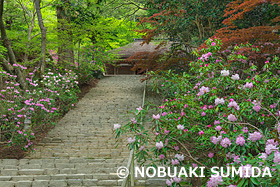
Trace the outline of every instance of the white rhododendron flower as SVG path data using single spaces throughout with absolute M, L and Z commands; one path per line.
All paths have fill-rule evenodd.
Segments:
M 114 130 L 116 130 L 120 128 L 122 126 L 119 124 L 114 124 Z
M 230 72 L 229 74 L 229 70 L 222 70 L 221 72 L 221 76 L 229 76 Z
M 183 161 L 184 159 L 184 155 L 183 154 L 179 155 L 181 154 L 176 154 L 175 157 L 176 158 L 180 161 Z
M 234 74 L 236 75 L 233 75 L 230 77 L 234 80 L 239 80 L 240 78 L 238 74 Z
M 162 141 L 156 143 L 156 148 L 159 149 L 163 148 L 164 146 Z
M 221 98 L 216 98 L 215 101 L 215 105 L 222 104 L 222 106 L 225 102 L 225 100 L 223 98 L 219 99 Z

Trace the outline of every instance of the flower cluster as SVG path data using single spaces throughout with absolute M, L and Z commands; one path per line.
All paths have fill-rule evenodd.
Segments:
M 28 84 L 28 89 L 24 90 L 22 89 L 16 79 L 17 77 L 4 71 L 0 71 L 0 74 L 5 81 L 5 87 L 0 91 L 1 110 L 3 111 L 0 117 L 0 125 L 6 129 L 5 138 L 9 145 L 16 144 L 22 145 L 24 149 L 31 148 L 33 144 L 32 141 L 35 137 L 35 135 L 32 131 L 44 123 L 47 124 L 59 113 L 59 106 L 62 99 L 66 102 L 69 100 L 69 105 L 76 101 L 77 98 L 76 93 L 78 89 L 77 75 L 71 70 L 65 70 L 65 74 L 58 73 L 49 69 L 40 81 L 34 77 L 35 73 L 37 69 L 35 67 L 34 71 L 30 72 L 26 80 Z M 28 69 L 18 64 L 14 65 L 23 69 Z M 32 130 L 30 127 L 32 123 Z M 35 115 L 39 113 L 41 115 Z

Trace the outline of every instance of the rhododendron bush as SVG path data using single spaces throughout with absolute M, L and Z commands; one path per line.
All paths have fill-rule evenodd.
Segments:
M 77 100 L 78 84 L 77 79 L 77 75 L 71 70 L 58 71 L 57 69 L 48 69 L 41 79 L 39 79 L 34 76 L 37 69 L 35 68 L 33 72 L 30 72 L 28 78 L 25 78 L 29 85 L 28 90 L 22 89 L 16 79 L 16 75 L 12 75 L 4 70 L 0 70 L 0 75 L 6 85 L 0 91 L 0 109 L 1 113 L 0 117 L 1 135 L 1 141 L 9 145 L 20 145 L 26 150 L 32 147 L 35 136 L 34 131 L 38 130 L 38 128 L 44 128 L 53 123 L 54 119 L 67 111 L 71 107 L 72 107 Z M 22 69 L 26 69 L 23 65 L 15 64 Z
M 148 160 L 158 166 L 165 165 L 186 167 L 187 171 L 189 167 L 200 166 L 206 168 L 206 178 L 198 178 L 197 186 L 266 186 L 277 186 L 280 182 L 279 174 L 280 164 L 279 139 L 280 127 L 280 62 L 278 56 L 268 56 L 263 61 L 263 65 L 256 66 L 253 60 L 249 59 L 249 54 L 258 53 L 259 49 L 248 43 L 238 46 L 233 46 L 221 52 L 221 41 L 216 38 L 207 40 L 207 47 L 193 52 L 197 57 L 196 61 L 190 62 L 185 72 L 175 73 L 168 71 L 157 73 L 151 72 L 150 74 L 154 89 L 161 93 L 165 98 L 163 103 L 155 108 L 152 106 L 134 111 L 135 118 L 127 124 L 115 127 L 117 137 L 124 133 L 132 134 L 128 144 L 130 148 L 135 148 L 137 160 L 144 163 Z M 252 173 L 250 169 L 247 175 L 237 176 L 229 176 L 211 177 L 210 168 L 215 166 L 222 167 L 258 167 L 263 171 L 271 171 L 272 178 L 267 175 L 255 178 L 251 177 Z M 182 177 L 167 179 L 166 186 L 186 185 L 192 180 Z M 153 125 L 141 124 L 141 118 L 151 121 Z M 154 113 L 153 117 L 147 115 L 151 109 Z

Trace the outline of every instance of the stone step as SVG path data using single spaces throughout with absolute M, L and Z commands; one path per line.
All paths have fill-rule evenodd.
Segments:
M 121 186 L 121 182 L 117 180 L 105 180 L 87 179 L 68 179 L 64 180 L 44 180 L 24 181 L 3 181 L 0 183 L 0 187 L 64 187 L 73 186 L 79 187 L 100 186 L 112 186 L 110 187 L 117 186 Z
M 77 175 L 54 175 L 48 176 L 50 175 L 28 176 L 0 176 L 0 187 L 7 187 L 11 186 L 20 187 L 37 187 L 52 186 L 56 187 L 63 186 L 121 186 L 123 179 L 119 179 L 118 176 L 98 175 L 88 175 L 81 174 Z M 135 179 L 135 186 L 165 186 L 166 179 L 148 179 L 144 180 L 139 179 Z

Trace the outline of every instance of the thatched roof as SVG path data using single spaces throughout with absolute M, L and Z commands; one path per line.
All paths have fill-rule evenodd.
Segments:
M 136 53 L 141 52 L 153 52 L 157 50 L 156 47 L 159 45 L 152 42 L 151 42 L 148 44 L 141 44 L 144 42 L 142 41 L 137 40 L 127 45 L 113 50 L 109 52 L 112 52 L 118 54 L 120 59 L 124 59 L 128 58 L 132 56 Z M 168 47 L 164 47 L 160 49 L 161 52 L 166 51 L 167 51 Z

